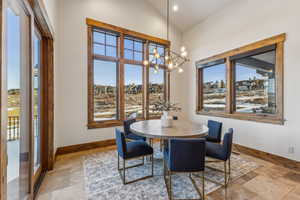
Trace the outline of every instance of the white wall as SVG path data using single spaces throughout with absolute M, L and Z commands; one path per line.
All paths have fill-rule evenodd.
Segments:
M 44 2 L 45 7 L 47 12 L 47 14 L 49 18 L 51 23 L 54 30 L 55 32 L 57 20 L 57 0 L 43 0 Z
M 138 0 L 60 0 L 58 5 L 59 9 L 58 22 L 58 63 L 57 70 L 55 74 L 55 90 L 55 135 L 56 147 L 83 143 L 114 138 L 114 128 L 109 128 L 88 130 L 86 126 L 87 124 L 87 28 L 85 20 L 87 17 L 140 32 L 159 37 L 165 37 L 165 23 L 160 14 L 144 1 Z M 178 48 L 181 42 L 181 34 L 173 29 L 171 36 L 172 46 Z M 175 94 L 176 88 L 180 88 L 180 84 L 177 83 L 176 79 L 181 79 L 173 76 L 172 89 L 172 96 L 176 101 L 180 100 L 181 96 Z
M 187 97 L 184 106 L 187 112 L 189 118 L 195 121 L 206 121 L 209 117 L 200 116 L 195 114 L 196 106 L 196 84 L 195 61 L 260 40 L 282 33 L 287 33 L 287 40 L 285 44 L 284 79 L 284 99 L 285 117 L 287 121 L 284 126 L 275 125 L 230 119 L 217 118 L 211 117 L 211 119 L 216 119 L 224 122 L 225 129 L 232 127 L 235 129 L 234 142 L 249 147 L 300 161 L 300 120 L 299 116 L 300 112 L 300 99 L 299 80 L 300 68 L 299 63 L 300 33 L 299 18 L 300 20 L 300 1 L 294 0 L 270 0 L 266 1 L 256 0 L 245 0 L 241 1 L 236 1 L 212 15 L 192 29 L 183 34 L 183 42 L 187 47 L 190 52 L 190 56 L 192 60 L 186 68 L 189 68 L 184 75 L 184 87 L 189 89 L 182 95 Z M 295 147 L 295 154 L 288 154 L 288 149 L 289 145 Z

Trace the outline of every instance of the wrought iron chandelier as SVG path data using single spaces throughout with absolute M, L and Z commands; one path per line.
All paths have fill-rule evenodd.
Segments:
M 149 65 L 149 63 L 155 63 L 155 61 L 157 59 L 164 57 L 164 62 L 169 72 L 177 70 L 179 74 L 183 72 L 183 68 L 182 67 L 185 63 L 190 61 L 187 57 L 187 52 L 185 47 L 183 46 L 182 46 L 179 53 L 172 51 L 168 46 L 165 50 L 165 54 L 160 54 L 157 49 L 158 48 L 154 48 L 152 53 L 155 55 L 149 60 L 144 60 L 144 65 Z M 169 40 L 170 24 L 170 0 L 167 0 L 167 40 Z M 159 69 L 159 65 L 157 64 L 155 64 L 154 67 L 155 73 L 157 73 Z

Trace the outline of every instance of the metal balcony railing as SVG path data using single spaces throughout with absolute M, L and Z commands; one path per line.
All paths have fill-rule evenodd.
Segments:
M 20 120 L 19 116 L 9 116 L 8 119 L 7 135 L 7 139 L 8 141 L 12 141 L 19 140 L 20 138 Z M 39 132 L 40 131 L 36 131 L 39 125 L 38 120 L 38 116 L 34 116 L 34 136 L 38 136 Z

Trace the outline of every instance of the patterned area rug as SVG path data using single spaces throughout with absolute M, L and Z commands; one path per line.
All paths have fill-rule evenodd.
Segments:
M 89 200 L 160 200 L 167 200 L 168 198 L 167 192 L 163 176 L 163 167 L 162 154 L 159 150 L 158 146 L 155 146 L 154 163 L 154 177 L 126 185 L 123 185 L 117 169 L 117 155 L 115 150 L 97 153 L 86 156 L 84 160 L 85 183 L 87 194 Z M 172 176 L 173 194 L 175 198 L 184 199 L 200 198 L 193 186 L 187 174 L 181 174 Z M 232 153 L 231 162 L 231 180 L 236 179 L 246 174 L 260 166 L 256 163 L 245 159 Z M 144 166 L 128 169 L 126 172 L 126 180 L 130 181 L 130 180 L 142 177 L 142 176 L 151 174 L 151 161 L 146 161 Z M 205 171 L 205 176 L 208 178 L 221 183 L 224 183 L 224 173 L 208 168 Z M 205 179 L 205 194 L 208 194 L 220 188 L 221 186 Z M 223 170 L 225 164 L 221 163 L 210 163 L 206 165 Z M 126 162 L 126 166 L 133 165 L 141 162 L 141 160 L 131 160 Z M 201 179 L 195 176 L 193 177 L 200 189 L 202 188 Z M 122 161 L 120 158 L 120 164 Z

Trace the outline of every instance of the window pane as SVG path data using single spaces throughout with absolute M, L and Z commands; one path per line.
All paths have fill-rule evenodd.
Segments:
M 150 44 L 149 47 L 149 53 L 152 54 L 153 54 L 153 52 L 156 47 L 156 46 Z
M 124 55 L 125 59 L 133 60 L 133 51 L 129 50 L 124 50 Z
M 143 43 L 141 42 L 135 41 L 134 44 L 134 50 L 139 51 L 143 51 Z
M 157 52 L 158 50 L 159 55 L 162 55 L 160 56 L 164 55 L 164 48 L 162 47 L 157 47 Z
M 93 31 L 94 42 L 100 43 L 104 44 L 105 42 L 105 34 L 104 33 L 100 33 L 95 31 L 94 33 Z
M 94 60 L 94 120 L 96 121 L 116 119 L 117 117 L 117 82 L 116 78 L 117 74 L 117 64 L 114 62 L 102 61 L 98 60 Z
M 124 47 L 127 49 L 132 49 L 133 51 L 133 41 L 128 39 L 125 39 L 124 42 Z
M 154 68 L 151 67 L 149 70 L 149 115 L 150 117 L 159 116 L 161 115 L 161 113 L 154 110 L 154 104 L 159 101 L 164 101 L 164 70 L 160 68 L 156 74 Z
M 94 44 L 94 54 L 103 55 L 105 55 L 105 46 L 104 45 Z
M 276 114 L 276 97 L 275 74 L 275 50 L 270 52 L 261 54 L 255 56 L 251 56 L 236 60 L 235 62 L 236 70 L 235 91 L 236 97 L 236 112 L 251 113 Z
M 149 54 L 151 55 L 149 55 L 149 60 L 150 60 L 152 64 L 156 64 L 156 61 L 158 60 L 154 59 L 154 55 Z
M 41 153 L 40 155 L 41 149 L 41 134 L 41 129 L 40 131 L 41 125 L 41 119 L 40 121 L 41 115 L 41 65 L 40 67 L 41 61 L 41 57 L 40 53 L 41 49 L 41 41 L 39 37 L 36 32 L 34 32 L 33 37 L 34 62 L 33 69 L 34 76 L 33 77 L 33 93 L 34 101 L 33 99 L 34 107 L 34 123 L 33 127 L 34 133 L 34 172 L 37 173 L 35 172 L 39 169 L 41 162 Z
M 116 53 L 117 55 L 116 51 L 116 47 L 106 46 L 106 56 L 116 57 L 117 56 Z
M 106 35 L 106 44 L 114 46 L 116 46 L 117 42 L 117 37 L 113 35 L 107 34 Z
M 143 60 L 143 56 L 141 52 L 134 52 L 134 60 L 138 61 L 142 61 Z
M 159 57 L 161 58 L 157 59 L 157 64 L 159 64 L 163 65 L 164 63 L 164 57 Z
M 125 113 L 126 117 L 128 117 L 133 113 L 137 113 L 137 117 L 142 117 L 143 113 L 143 67 L 138 65 L 135 65 L 125 64 L 125 73 L 124 77 L 125 81 Z
M 225 110 L 226 100 L 225 96 L 226 94 L 226 68 L 225 64 L 221 64 L 209 67 L 203 69 L 203 107 L 204 111 L 223 111 Z

